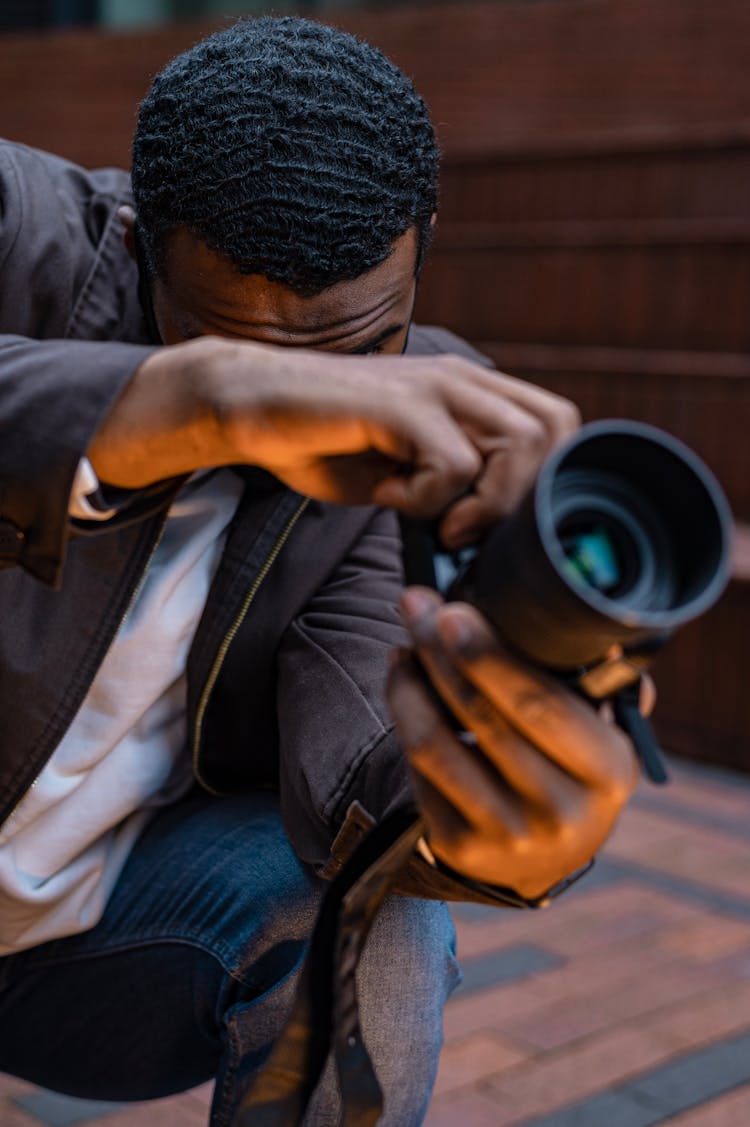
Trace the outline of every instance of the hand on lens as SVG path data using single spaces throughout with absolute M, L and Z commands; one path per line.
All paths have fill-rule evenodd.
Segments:
M 289 348 L 226 337 L 203 336 L 154 350 L 137 369 L 92 440 L 87 453 L 101 481 L 131 490 L 208 466 L 243 464 L 261 466 L 296 491 L 326 502 L 383 505 L 420 519 L 441 518 L 440 535 L 449 550 L 471 542 L 519 502 L 551 448 L 575 429 L 579 418 L 573 405 L 551 393 L 457 356 L 345 355 L 315 349 Z
M 462 603 L 444 604 L 434 591 L 413 587 L 404 594 L 401 610 L 415 649 L 398 653 L 389 675 L 389 701 L 403 747 L 411 765 L 416 793 L 433 853 L 453 869 L 472 879 L 512 888 L 525 897 L 536 897 L 587 862 L 606 839 L 638 779 L 637 760 L 626 736 L 559 681 L 510 655 L 478 611 Z M 425 675 L 473 740 L 460 736 L 441 710 L 425 680 Z
M 577 427 L 580 418 L 573 404 L 549 392 L 454 355 L 422 356 L 386 355 L 366 358 L 312 351 L 254 346 L 255 378 L 250 381 L 246 367 L 250 354 L 245 343 L 227 352 L 226 403 L 221 412 L 237 461 L 253 460 L 299 491 L 323 500 L 352 504 L 373 502 L 421 519 L 441 516 L 440 536 L 447 549 L 460 547 L 477 539 L 483 530 L 513 509 L 533 480 L 549 450 Z M 247 415 L 242 413 L 242 394 L 248 395 Z

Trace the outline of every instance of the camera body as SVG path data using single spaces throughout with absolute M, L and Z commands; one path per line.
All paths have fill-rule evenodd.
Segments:
M 407 581 L 427 581 L 448 597 L 475 604 L 511 648 L 534 663 L 580 682 L 593 697 L 610 694 L 585 683 L 586 673 L 607 661 L 614 648 L 629 657 L 636 670 L 678 628 L 705 611 L 716 601 L 728 580 L 731 513 L 721 488 L 703 462 L 683 443 L 656 427 L 628 420 L 606 420 L 585 425 L 546 459 L 533 486 L 515 511 L 492 528 L 478 548 L 451 558 L 434 541 L 430 551 L 407 530 L 405 542 Z M 602 686 L 617 683 L 603 678 Z

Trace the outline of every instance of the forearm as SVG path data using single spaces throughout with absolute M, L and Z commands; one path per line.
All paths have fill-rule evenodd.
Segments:
M 217 373 L 226 344 L 207 338 L 203 340 L 156 349 L 136 370 L 92 440 L 87 454 L 100 480 L 122 488 L 136 489 L 207 466 L 227 464 L 232 460 L 231 453 L 218 425 L 215 407 Z
M 316 487 L 319 475 L 308 473 L 308 464 L 327 455 L 359 453 L 369 446 L 364 419 L 373 413 L 372 379 L 359 379 L 360 369 L 347 358 L 334 358 L 312 350 L 289 349 L 210 336 L 157 349 L 134 374 L 93 439 L 88 454 L 100 480 L 119 487 L 135 489 L 208 466 L 252 463 L 276 473 L 295 488 Z M 349 497 L 328 496 L 322 484 L 323 499 L 349 501 Z
M 458 357 L 367 357 L 209 337 L 159 349 L 139 367 L 97 432 L 88 453 L 101 481 L 127 488 L 137 488 L 208 466 L 248 464 L 266 469 L 296 491 L 327 502 L 380 505 L 425 518 L 447 512 L 453 531 L 444 540 L 450 546 L 468 542 L 515 505 L 551 445 L 576 425 L 572 406 L 508 376 L 489 372 Z

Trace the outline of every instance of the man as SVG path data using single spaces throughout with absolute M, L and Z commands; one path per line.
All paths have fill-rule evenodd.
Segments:
M 628 742 L 586 705 L 506 655 L 476 612 L 418 588 L 403 594 L 395 518 L 389 508 L 439 521 L 443 541 L 453 547 L 470 542 L 517 501 L 548 450 L 577 424 L 569 403 L 488 369 L 455 337 L 410 327 L 416 289 L 435 211 L 437 150 L 426 109 L 406 78 L 377 51 L 338 31 L 293 18 L 245 21 L 200 43 L 163 70 L 140 109 L 131 180 L 112 169 L 90 173 L 21 146 L 4 147 L 0 380 L 1 621 L 0 1068 L 56 1090 L 96 1098 L 150 1100 L 216 1077 L 211 1127 L 225 1127 L 283 1023 L 324 884 L 368 827 L 416 793 L 427 833 L 378 917 L 358 974 L 363 1028 L 385 1095 L 384 1125 L 406 1127 L 422 1122 L 434 1080 L 444 1001 L 457 975 L 445 899 L 493 899 L 492 885 L 534 898 L 588 861 L 610 829 L 635 780 Z M 305 1120 L 316 1127 L 337 1123 L 339 1099 L 329 1068 Z M 461 740 L 445 721 L 405 644 L 477 742 Z M 389 706 L 384 701 L 385 669 L 391 653 Z

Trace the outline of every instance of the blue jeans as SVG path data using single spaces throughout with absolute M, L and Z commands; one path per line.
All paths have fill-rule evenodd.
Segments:
M 282 830 L 276 796 L 266 793 L 220 800 L 197 792 L 156 815 L 137 842 L 98 925 L 86 933 L 53 941 L 0 960 L 0 1071 L 81 1098 L 132 1101 L 163 1097 L 216 1078 L 209 1127 L 228 1127 L 249 1077 L 262 1064 L 287 1015 L 323 887 L 298 861 Z M 419 1127 L 430 1099 L 442 1038 L 442 1010 L 448 994 L 458 980 L 452 923 L 444 903 L 390 896 L 381 909 L 360 964 L 358 982 L 363 1032 L 384 1092 L 382 1127 Z M 330 1060 L 305 1120 L 305 1127 L 336 1127 L 340 1105 Z

